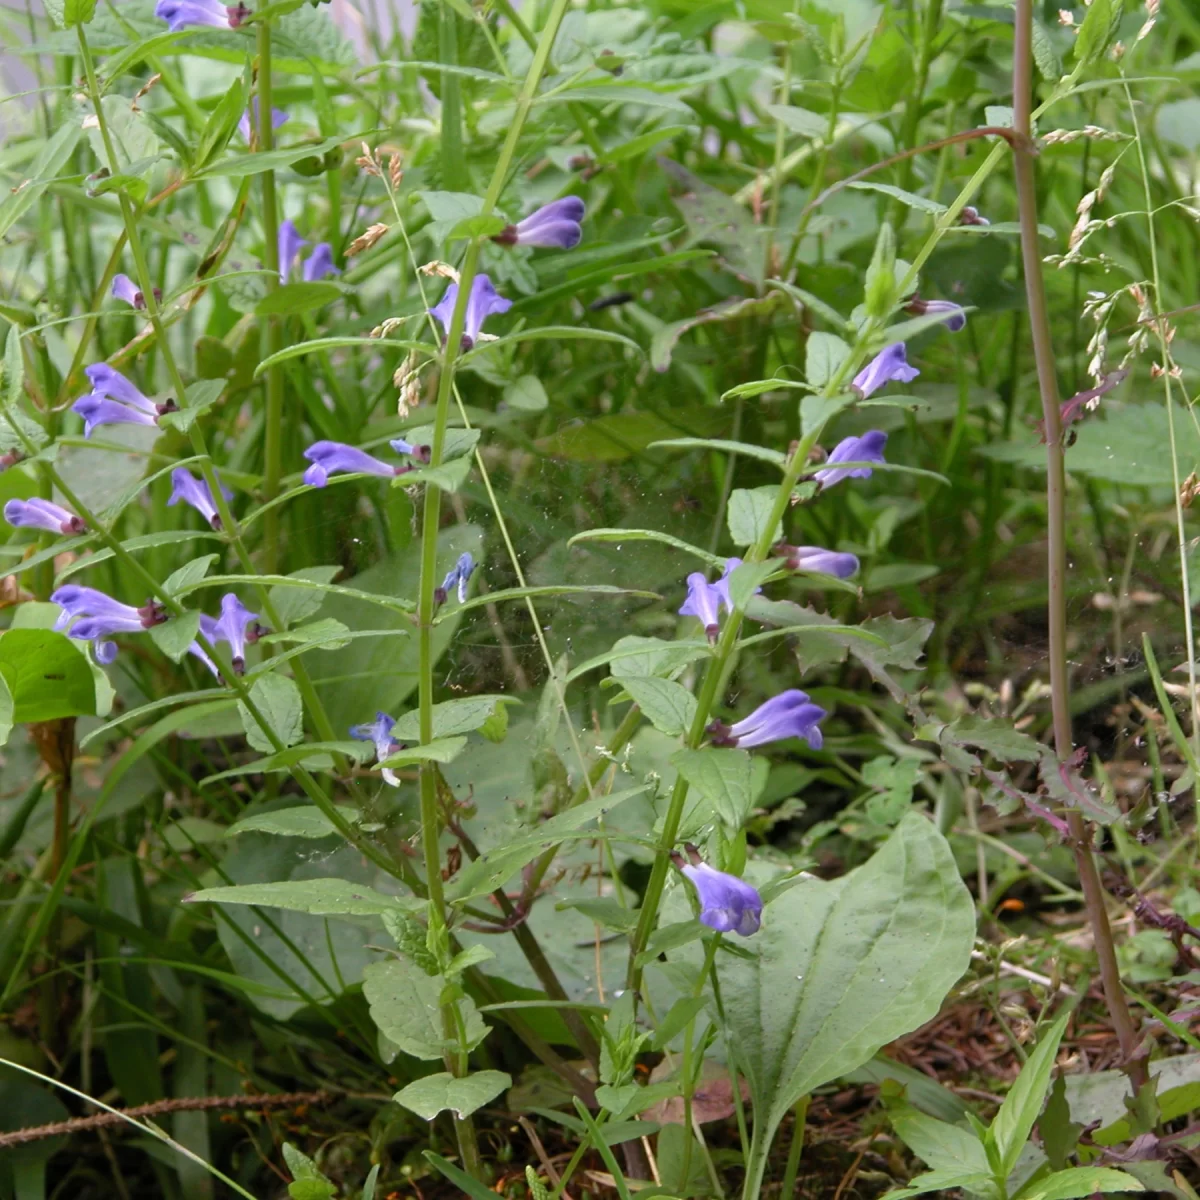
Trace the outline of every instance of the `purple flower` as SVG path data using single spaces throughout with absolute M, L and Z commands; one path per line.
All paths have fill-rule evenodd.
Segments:
M 252 112 L 256 126 L 259 109 L 259 101 L 256 95 L 247 109 L 239 120 L 238 129 L 244 139 L 249 143 L 253 131 L 251 123 Z M 277 129 L 289 120 L 289 116 L 287 112 L 281 109 L 272 107 L 272 128 Z
M 476 566 L 472 554 L 464 551 L 460 556 L 455 565 L 444 578 L 441 585 L 434 590 L 434 603 L 439 606 L 445 602 L 451 590 L 457 588 L 458 601 L 462 603 L 466 601 L 468 581 Z
M 990 226 L 990 221 L 986 218 L 981 216 L 977 209 L 971 206 L 965 206 L 961 211 L 959 218 L 959 224 L 970 226 Z
M 797 689 L 790 689 L 765 702 L 745 718 L 731 726 L 719 721 L 711 722 L 708 728 L 713 746 L 738 746 L 748 748 L 791 737 L 802 737 L 814 749 L 820 749 L 824 740 L 817 723 L 827 715 L 825 710 L 810 701 L 806 693 Z
M 962 306 L 950 301 L 938 300 L 925 300 L 915 296 L 905 306 L 904 311 L 915 316 L 943 313 L 947 314 L 943 322 L 950 332 L 962 331 L 966 323 L 966 313 Z
M 303 265 L 302 272 L 302 278 L 306 281 L 320 280 L 329 275 L 341 275 L 341 270 L 334 264 L 331 244 L 327 242 L 322 242 L 317 244 Z
M 696 888 L 701 906 L 700 919 L 702 923 L 721 933 L 733 932 L 748 938 L 760 929 L 763 904 L 762 898 L 754 887 L 740 878 L 715 869 L 702 861 L 695 846 L 688 844 L 686 849 L 691 862 L 686 864 L 678 853 L 672 856 L 682 873 L 690 879 Z
M 193 641 L 187 648 L 188 652 L 198 658 L 209 671 L 220 681 L 221 676 L 220 669 L 205 650 L 201 647 L 198 641 Z M 202 623 L 205 619 L 202 613 Z M 208 637 L 207 632 L 204 636 Z
M 374 742 L 376 759 L 380 762 L 406 747 L 391 736 L 396 721 L 386 713 L 379 710 L 374 723 L 351 726 L 349 733 L 353 739 Z M 384 780 L 392 787 L 400 786 L 400 780 L 392 770 L 385 768 L 382 772 Z
M 826 462 L 830 465 L 815 472 L 813 477 L 823 489 L 830 487 L 846 478 L 868 478 L 872 473 L 871 466 L 839 467 L 831 465 L 839 463 L 885 463 L 883 455 L 887 440 L 887 433 L 873 429 L 860 437 L 854 436 L 843 439 L 830 454 Z
M 237 28 L 250 14 L 250 10 L 241 1 L 233 6 L 227 6 L 215 0 L 158 0 L 155 9 L 155 16 L 166 21 L 171 32 L 177 32 L 187 27 L 196 25 L 220 28 Z
M 219 514 L 210 489 L 206 481 L 196 478 L 187 468 L 176 468 L 171 475 L 173 490 L 167 504 L 172 507 L 182 500 L 197 510 L 214 529 L 221 529 L 221 523 Z M 227 501 L 232 498 L 232 493 L 222 485 L 221 489 L 224 497 Z
M 424 463 L 429 463 L 431 455 L 431 447 L 424 444 L 419 445 L 410 443 L 403 438 L 391 439 L 389 444 L 396 453 L 413 457 Z
M 30 500 L 11 499 L 4 506 L 4 518 L 15 527 L 30 527 L 63 534 L 78 534 L 86 531 L 86 524 L 81 518 L 62 507 L 48 500 L 35 498 Z
M 203 613 L 200 618 L 200 629 L 209 643 L 213 645 L 222 640 L 230 645 L 231 662 L 234 670 L 240 676 L 245 670 L 245 644 L 258 640 L 260 633 L 257 624 L 258 615 L 247 609 L 233 593 L 227 593 L 221 599 L 221 617 L 215 619 Z
M 279 225 L 277 241 L 280 282 L 286 282 L 302 247 L 309 244 L 307 239 L 303 238 L 292 221 L 286 219 Z
M 111 295 L 115 298 L 130 304 L 134 309 L 142 310 L 146 308 L 145 298 L 143 292 L 127 275 L 119 274 L 114 277 L 111 287 Z M 161 302 L 161 290 L 156 287 L 153 290 L 156 302 Z
M 567 250 L 578 245 L 582 236 L 581 223 L 587 210 L 581 198 L 572 195 L 552 202 L 539 208 L 515 225 L 509 225 L 499 234 L 493 236 L 492 240 L 503 245 L 520 245 Z
M 773 547 L 773 554 L 786 559 L 786 565 L 789 570 L 825 573 L 844 579 L 856 573 L 859 568 L 859 561 L 855 555 L 848 553 L 841 553 L 812 546 L 792 546 L 782 542 Z
M 168 620 L 167 611 L 158 602 L 150 601 L 139 608 L 124 604 L 93 588 L 76 585 L 64 585 L 51 594 L 50 601 L 59 605 L 62 610 L 54 626 L 55 631 L 64 631 L 69 625 L 68 635 L 74 639 L 93 641 L 96 660 L 103 664 L 111 663 L 117 654 L 117 645 L 104 639 L 114 633 L 143 631 Z
M 469 350 L 478 342 L 483 324 L 487 317 L 494 314 L 503 314 L 511 308 L 512 302 L 498 294 L 487 274 L 479 274 L 474 278 L 466 307 L 462 347 L 464 351 Z M 442 324 L 444 333 L 448 334 L 459 291 L 457 283 L 451 283 L 437 305 L 428 312 Z
M 682 615 L 696 616 L 702 623 L 710 642 L 715 642 L 719 629 L 719 609 L 723 606 L 726 612 L 732 612 L 734 607 L 730 592 L 729 581 L 735 569 L 742 565 L 742 558 L 732 557 L 726 560 L 724 572 L 718 580 L 709 584 L 702 572 L 693 572 L 687 576 L 688 595 L 678 612 Z M 757 588 L 756 593 L 763 589 Z
M 341 471 L 353 473 L 363 473 L 391 477 L 404 473 L 411 468 L 406 466 L 389 464 L 356 447 L 337 442 L 322 440 L 311 444 L 302 455 L 313 464 L 304 473 L 304 482 L 314 487 L 324 487 L 330 474 Z
M 93 386 L 92 391 L 81 396 L 71 408 L 85 420 L 85 437 L 89 437 L 96 426 L 113 423 L 129 423 L 154 426 L 158 416 L 178 409 L 173 400 L 160 404 L 153 402 L 122 375 L 105 362 L 86 367 L 85 372 Z
M 919 371 L 907 363 L 905 344 L 898 341 L 886 347 L 859 372 L 854 379 L 851 386 L 862 400 L 892 381 L 907 382 L 919 376 Z

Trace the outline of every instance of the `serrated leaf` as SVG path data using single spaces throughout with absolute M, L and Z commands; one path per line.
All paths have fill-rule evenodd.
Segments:
M 316 915 L 380 916 L 417 907 L 412 898 L 387 896 L 369 887 L 338 878 L 319 878 L 269 882 L 203 889 L 185 896 L 184 901 L 188 903 L 209 902 L 223 904 L 263 906 Z
M 283 624 L 289 626 L 316 613 L 324 602 L 325 593 L 317 589 L 308 589 L 283 585 L 274 585 L 269 594 L 272 605 Z M 288 574 L 288 578 L 327 584 L 332 582 L 341 571 L 342 567 L 334 565 L 323 565 L 303 568 Z
M 525 374 L 506 386 L 503 393 L 504 402 L 511 408 L 529 412 L 540 412 L 548 407 L 548 399 L 545 388 L 537 376 Z
M 1063 64 L 1049 32 L 1041 22 L 1034 17 L 1032 24 L 1032 51 L 1034 60 L 1043 79 L 1049 82 L 1057 82 L 1064 74 Z
M 447 1036 L 440 1006 L 447 980 L 441 975 L 430 976 L 405 958 L 372 963 L 363 973 L 363 993 L 368 1002 L 372 1019 L 382 1034 L 404 1052 L 422 1060 L 441 1059 L 447 1051 L 454 1052 L 471 1050 L 487 1036 L 488 1028 L 470 997 L 462 996 L 457 1001 L 462 1018 L 465 1044 Z
M 86 658 L 65 634 L 45 629 L 13 628 L 0 635 L 0 673 L 7 687 L 7 695 L 0 694 L 0 724 L 39 722 L 84 715 L 94 715 L 96 711 L 96 691 L 91 669 Z
M 84 124 L 93 152 L 102 167 L 115 173 L 138 173 L 129 169 L 136 164 L 155 158 L 161 152 L 161 143 L 153 128 L 140 111 L 135 112 L 126 98 L 119 95 L 109 95 L 102 98 L 101 109 L 113 147 L 116 163 L 111 165 L 95 113 L 85 118 Z
M 659 732 L 672 736 L 679 736 L 689 729 L 696 712 L 696 701 L 692 694 L 681 685 L 672 681 L 648 676 L 624 676 L 621 680 L 622 686 Z
M 215 553 L 197 557 L 170 574 L 164 582 L 163 589 L 171 597 L 190 590 L 193 586 L 206 577 L 210 569 L 219 556 Z
M 303 736 L 303 707 L 299 691 L 293 680 L 278 673 L 271 673 L 257 678 L 250 691 L 250 699 L 284 747 L 289 747 L 300 741 Z M 239 701 L 238 706 L 247 740 L 253 748 L 269 753 L 277 749 L 250 712 L 243 701 Z
M 806 352 L 805 376 L 807 384 L 814 389 L 822 388 L 830 381 L 850 353 L 850 348 L 843 339 L 832 333 L 816 331 L 809 334 Z
M 739 546 L 749 546 L 757 543 L 765 532 L 779 489 L 771 485 L 752 489 L 734 489 L 729 498 L 727 521 L 732 540 Z M 772 542 L 782 536 L 782 524 L 778 521 L 770 536 Z
M 482 1070 L 457 1079 L 448 1072 L 441 1072 L 416 1080 L 395 1094 L 392 1100 L 430 1122 L 441 1111 L 453 1110 L 462 1120 L 494 1099 L 513 1083 L 508 1073 L 491 1070 Z
M 707 747 L 700 749 L 679 750 L 670 761 L 691 787 L 702 796 L 730 830 L 740 831 L 756 799 L 766 784 L 768 765 L 764 759 L 752 757 L 747 751 L 737 749 Z

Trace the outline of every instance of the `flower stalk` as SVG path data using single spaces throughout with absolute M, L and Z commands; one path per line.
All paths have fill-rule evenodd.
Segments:
M 1021 232 L 1020 241 L 1033 349 L 1043 410 L 1047 459 L 1048 617 L 1052 720 L 1057 756 L 1065 763 L 1073 751 L 1066 641 L 1066 553 L 1065 464 L 1054 349 L 1045 295 L 1039 246 L 1037 197 L 1032 136 L 1032 0 L 1016 0 L 1013 69 L 1014 130 L 1013 161 Z M 1091 834 L 1080 812 L 1073 808 L 1066 811 L 1071 844 L 1097 954 L 1105 996 L 1126 1067 L 1136 1088 L 1145 1078 L 1145 1066 L 1134 1059 L 1138 1040 L 1123 988 L 1103 891 L 1092 848 Z

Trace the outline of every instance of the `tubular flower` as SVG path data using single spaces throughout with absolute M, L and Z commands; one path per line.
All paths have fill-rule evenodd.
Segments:
M 818 723 L 828 714 L 819 706 L 812 703 L 806 693 L 797 689 L 790 689 L 765 702 L 743 719 L 731 725 L 718 721 L 711 722 L 708 729 L 713 745 L 748 748 L 791 737 L 798 737 L 806 740 L 813 749 L 820 749 L 824 741 Z
M 905 307 L 904 311 L 915 316 L 946 313 L 943 323 L 950 332 L 960 332 L 966 325 L 966 313 L 963 307 L 951 301 L 937 300 L 924 300 L 914 295 Z
M 813 477 L 823 489 L 830 487 L 846 478 L 866 478 L 871 476 L 873 469 L 869 466 L 839 467 L 832 464 L 843 463 L 885 463 L 883 455 L 887 440 L 887 434 L 874 429 L 861 436 L 851 436 L 839 442 L 827 459 L 828 465 L 814 473 Z
M 351 726 L 349 733 L 353 739 L 374 742 L 376 760 L 380 762 L 405 748 L 403 744 L 392 737 L 392 730 L 396 722 L 386 713 L 379 710 L 374 723 Z M 384 768 L 382 774 L 385 782 L 394 787 L 400 786 L 400 780 L 392 769 Z
M 250 11 L 243 2 L 229 7 L 216 0 L 159 0 L 155 8 L 155 16 L 167 22 L 170 32 L 177 32 L 189 26 L 207 26 L 230 29 L 239 27 L 249 15 Z
M 321 242 L 316 245 L 302 267 L 302 277 L 304 281 L 314 281 L 323 279 L 328 275 L 339 275 L 342 271 L 334 264 L 331 244 L 327 242 Z
M 859 568 L 859 561 L 855 555 L 848 553 L 842 553 L 811 546 L 793 546 L 782 542 L 773 547 L 772 552 L 775 556 L 785 558 L 788 570 L 826 573 L 844 579 L 856 573 Z
M 130 304 L 135 309 L 144 310 L 146 306 L 144 295 L 131 278 L 123 274 L 119 274 L 114 277 L 111 287 L 111 295 L 115 298 Z M 156 302 L 161 302 L 161 290 L 156 287 L 153 290 Z
M 103 639 L 114 633 L 141 632 L 167 620 L 167 611 L 159 604 L 151 600 L 139 608 L 124 604 L 93 588 L 76 585 L 64 585 L 51 594 L 50 601 L 59 605 L 62 610 L 54 626 L 55 631 L 67 630 L 69 636 L 75 639 L 93 641 L 96 660 L 103 664 L 111 663 L 117 655 L 117 644 Z
M 287 219 L 280 223 L 277 242 L 280 282 L 286 282 L 302 247 L 309 244 L 307 239 L 303 238 L 292 221 Z
M 702 572 L 693 572 L 687 576 L 688 595 L 678 612 L 682 615 L 690 615 L 699 619 L 710 642 L 715 643 L 719 633 L 719 610 L 722 603 L 727 604 L 727 590 L 724 594 L 718 584 L 710 584 Z
M 443 580 L 441 585 L 434 590 L 434 603 L 438 606 L 445 602 L 451 590 L 457 587 L 457 594 L 460 604 L 466 601 L 468 581 L 477 566 L 470 551 L 460 555 L 455 565 Z
M 148 398 L 121 374 L 105 363 L 99 363 L 86 368 L 85 373 L 93 385 L 92 390 L 76 400 L 71 408 L 85 420 L 85 437 L 90 437 L 95 427 L 105 424 L 128 423 L 154 426 L 161 414 L 179 410 L 173 400 L 158 404 Z
M 684 863 L 680 855 L 673 853 L 672 857 L 681 871 L 695 885 L 701 905 L 700 922 L 721 933 L 732 932 L 747 938 L 760 930 L 763 899 L 754 887 L 740 878 L 715 869 L 702 861 L 695 846 L 688 844 L 686 848 L 691 863 Z
M 259 109 L 259 99 L 255 96 L 250 107 L 244 112 L 238 123 L 238 129 L 242 137 L 249 142 L 254 131 L 252 124 L 252 115 L 256 128 Z M 289 121 L 289 114 L 284 110 L 272 106 L 272 129 L 277 129 Z
M 431 456 L 431 446 L 424 444 L 413 444 L 401 438 L 391 439 L 389 444 L 396 453 L 413 457 L 423 463 L 429 463 Z
M 512 305 L 511 301 L 499 295 L 487 274 L 479 274 L 473 280 L 466 307 L 464 329 L 462 337 L 462 350 L 469 350 L 479 341 L 483 323 L 488 316 L 507 312 Z M 437 305 L 429 310 L 430 314 L 441 323 L 444 333 L 448 334 L 458 295 L 458 283 L 451 283 Z
M 86 531 L 86 524 L 81 518 L 62 507 L 48 500 L 34 498 L 29 500 L 11 499 L 4 506 L 4 516 L 8 523 L 16 527 L 33 527 L 54 533 L 79 534 Z
M 200 628 L 208 642 L 213 645 L 222 640 L 230 645 L 231 664 L 238 675 L 243 674 L 245 666 L 245 648 L 247 643 L 256 641 L 261 634 L 257 624 L 258 615 L 247 609 L 233 593 L 227 593 L 221 599 L 221 618 L 212 618 L 203 613 L 200 618 Z
M 391 477 L 402 474 L 411 469 L 407 466 L 389 464 L 356 447 L 332 441 L 323 440 L 314 443 L 304 451 L 304 455 L 312 464 L 304 473 L 304 483 L 314 487 L 325 487 L 329 475 L 338 472 L 363 473 Z
M 886 347 L 867 364 L 854 378 L 851 387 L 862 400 L 892 381 L 909 382 L 920 374 L 919 370 L 907 364 L 905 344 L 901 342 L 895 342 Z
M 219 514 L 210 489 L 206 481 L 196 478 L 188 469 L 180 467 L 172 471 L 171 477 L 173 488 L 171 495 L 167 502 L 169 506 L 175 505 L 182 500 L 197 510 L 214 529 L 221 529 L 221 523 Z M 222 494 L 226 500 L 232 499 L 232 493 L 222 485 Z
M 491 240 L 502 245 L 519 245 L 566 250 L 571 249 L 578 245 L 582 236 L 581 223 L 587 210 L 582 199 L 572 195 L 552 202 L 539 208 L 515 225 L 510 224 L 499 234 L 493 236 Z

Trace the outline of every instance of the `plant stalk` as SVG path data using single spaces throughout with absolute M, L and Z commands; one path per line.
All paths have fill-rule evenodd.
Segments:
M 1021 236 L 1021 247 L 1032 342 L 1042 403 L 1047 453 L 1048 621 L 1052 717 L 1056 752 L 1063 763 L 1074 753 L 1067 663 L 1065 463 L 1053 341 L 1049 321 L 1039 245 L 1037 197 L 1032 136 L 1032 0 L 1016 0 L 1013 72 L 1014 128 L 1019 135 L 1012 147 Z M 1078 809 L 1067 809 L 1070 840 L 1098 958 L 1103 988 L 1126 1068 L 1136 1089 L 1145 1078 L 1145 1066 L 1134 1059 L 1138 1040 L 1124 992 L 1102 886 L 1092 849 L 1091 833 Z

